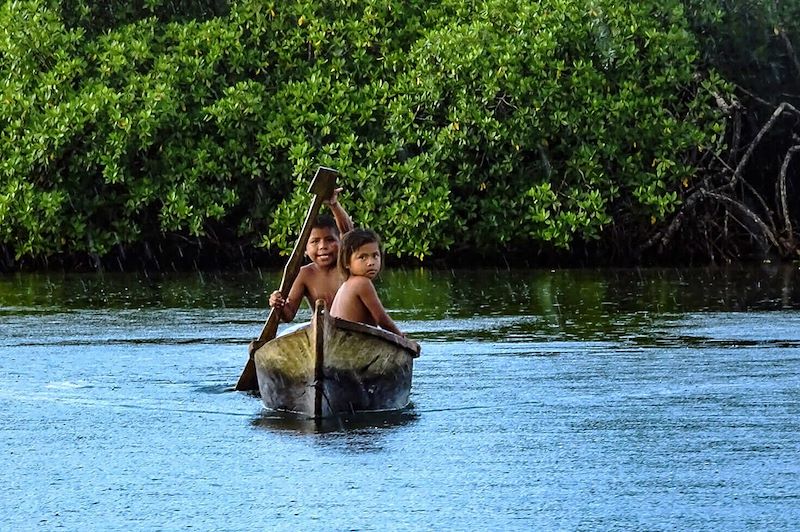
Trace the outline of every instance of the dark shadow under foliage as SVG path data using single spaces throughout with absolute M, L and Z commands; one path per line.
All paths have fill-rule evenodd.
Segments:
M 146 18 L 154 17 L 162 23 L 176 22 L 181 23 L 194 20 L 200 21 L 227 15 L 230 7 L 228 0 L 155 0 L 149 1 L 133 0 L 62 0 L 59 3 L 62 20 L 68 29 L 81 28 L 90 36 L 102 34 L 123 25 L 131 24 Z

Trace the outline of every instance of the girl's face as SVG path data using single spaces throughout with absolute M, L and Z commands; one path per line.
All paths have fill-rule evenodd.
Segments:
M 316 227 L 311 230 L 309 239 L 306 248 L 306 253 L 310 260 L 321 267 L 332 267 L 336 265 L 339 247 L 339 239 L 333 229 L 325 227 L 321 228 Z
M 378 243 L 372 242 L 363 245 L 356 249 L 350 256 L 348 264 L 350 275 L 359 276 L 364 276 L 373 279 L 377 276 L 381 268 L 381 255 Z

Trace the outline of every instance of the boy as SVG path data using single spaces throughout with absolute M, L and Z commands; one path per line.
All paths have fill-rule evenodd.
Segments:
M 329 309 L 336 293 L 343 281 L 337 267 L 340 233 L 345 233 L 353 229 L 353 223 L 338 201 L 338 195 L 342 188 L 334 189 L 333 195 L 325 203 L 329 206 L 334 217 L 320 216 L 313 224 L 305 252 L 311 262 L 301 268 L 285 301 L 281 296 L 280 291 L 274 291 L 270 296 L 269 305 L 277 310 L 281 321 L 290 322 L 294 319 L 304 296 L 312 308 L 317 299 L 324 299 Z
M 381 270 L 381 254 L 379 238 L 373 231 L 366 229 L 354 229 L 346 234 L 341 243 L 338 262 L 340 271 L 345 278 L 330 308 L 330 315 L 347 320 L 380 327 L 397 335 L 404 336 L 386 312 L 377 294 L 372 282 Z

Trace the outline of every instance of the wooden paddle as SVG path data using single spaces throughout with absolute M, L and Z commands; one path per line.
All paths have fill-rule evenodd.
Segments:
M 319 167 L 310 185 L 308 192 L 314 195 L 299 236 L 284 269 L 279 290 L 285 301 L 299 272 L 305 247 L 309 238 L 313 221 L 317 216 L 324 200 L 329 199 L 333 193 L 338 172 L 332 168 Z M 268 318 L 258 338 L 248 345 L 249 357 L 235 388 L 238 391 L 251 391 L 258 390 L 258 384 L 254 358 L 255 351 L 259 349 L 263 344 L 275 338 L 279 322 L 279 312 L 274 307 L 270 309 Z

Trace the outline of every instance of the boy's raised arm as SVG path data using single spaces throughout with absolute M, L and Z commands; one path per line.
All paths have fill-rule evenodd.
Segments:
M 336 188 L 330 198 L 324 202 L 330 207 L 330 209 L 337 226 L 341 234 L 347 233 L 354 228 L 354 224 L 349 216 L 338 201 L 338 195 L 344 189 L 340 188 Z

